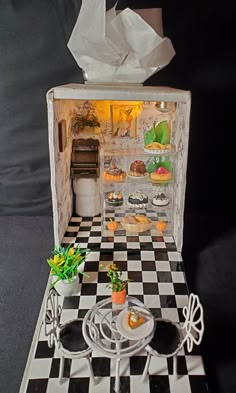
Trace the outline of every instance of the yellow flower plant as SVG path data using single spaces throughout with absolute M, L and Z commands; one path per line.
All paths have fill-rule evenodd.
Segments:
M 71 283 L 73 278 L 79 273 L 87 277 L 89 276 L 77 268 L 85 261 L 90 251 L 89 249 L 81 249 L 79 245 L 74 247 L 70 244 L 65 248 L 61 246 L 55 248 L 53 252 L 53 258 L 46 259 L 51 269 L 50 274 L 57 277 L 56 281 L 54 281 L 51 285 L 52 288 L 57 282 L 61 280 L 65 280 Z

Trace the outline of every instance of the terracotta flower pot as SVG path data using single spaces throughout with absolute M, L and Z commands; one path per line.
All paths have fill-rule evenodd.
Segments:
M 124 304 L 126 299 L 126 289 L 123 290 L 119 292 L 116 292 L 112 291 L 112 302 L 116 304 Z

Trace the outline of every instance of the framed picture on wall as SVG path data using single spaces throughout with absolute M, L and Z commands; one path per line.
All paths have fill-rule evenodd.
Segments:
M 58 134 L 59 148 L 59 152 L 64 152 L 65 149 L 67 145 L 67 127 L 66 120 L 62 119 L 58 124 Z
M 112 133 L 113 137 L 126 137 L 135 138 L 137 135 L 137 116 L 139 108 L 139 105 L 122 105 L 114 104 L 116 105 L 111 105 L 111 113 L 112 129 Z

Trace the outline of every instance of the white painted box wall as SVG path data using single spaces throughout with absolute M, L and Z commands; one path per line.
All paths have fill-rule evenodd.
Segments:
M 59 153 L 58 134 L 58 122 L 65 119 L 69 125 L 71 106 L 71 100 L 101 100 L 140 101 L 164 101 L 176 103 L 176 120 L 174 138 L 173 142 L 176 147 L 176 175 L 174 181 L 175 196 L 173 206 L 173 234 L 177 247 L 177 251 L 181 252 L 183 240 L 183 228 L 187 165 L 189 133 L 189 127 L 191 103 L 191 92 L 167 87 L 159 87 L 136 85 L 129 85 L 67 84 L 69 85 L 59 86 L 51 89 L 47 94 L 48 120 L 49 154 L 50 158 L 51 184 L 53 212 L 54 237 L 55 245 L 60 245 L 72 214 L 72 207 L 73 195 L 71 187 L 70 174 L 71 144 L 70 140 L 64 152 Z

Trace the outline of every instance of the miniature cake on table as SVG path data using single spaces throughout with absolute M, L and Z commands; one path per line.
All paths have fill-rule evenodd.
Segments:
M 138 311 L 134 310 L 130 310 L 128 313 L 127 318 L 128 325 L 131 329 L 135 329 L 142 325 L 146 322 L 146 320 Z
M 142 160 L 135 160 L 135 161 L 131 163 L 129 173 L 128 171 L 129 176 L 137 178 L 138 177 L 143 177 L 147 175 L 147 172 L 145 164 Z
M 113 165 L 107 169 L 108 170 L 104 172 L 104 178 L 106 181 L 110 181 L 121 182 L 125 180 L 126 176 L 126 172 L 121 169 L 120 169 L 115 165 Z
M 147 205 L 148 201 L 148 196 L 144 193 L 140 191 L 135 191 L 135 192 L 129 195 L 128 199 L 127 204 L 129 207 L 138 208 L 143 208 Z
M 160 206 L 158 207 L 167 206 L 169 204 L 169 200 L 165 194 L 161 192 L 159 193 L 152 198 L 152 204 L 155 206 Z
M 123 197 L 122 192 L 118 192 L 120 191 L 116 192 L 110 192 L 107 197 L 107 201 L 108 205 L 113 206 L 121 206 L 123 203 Z
M 172 176 L 171 172 L 164 168 L 165 167 L 160 166 L 156 171 L 151 173 L 150 176 L 150 177 L 153 181 L 160 182 L 166 182 L 171 180 Z

